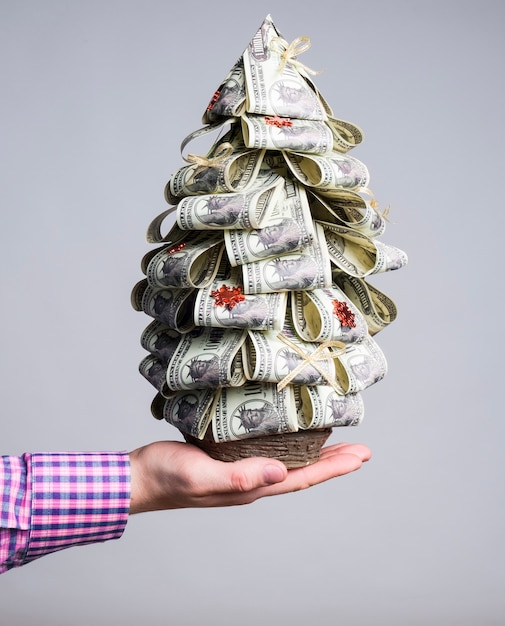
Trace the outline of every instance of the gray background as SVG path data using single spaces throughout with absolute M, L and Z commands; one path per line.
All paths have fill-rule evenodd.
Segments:
M 492 625 L 505 624 L 503 416 L 500 405 L 503 374 L 501 239 L 504 225 L 503 10 L 502 2 L 393 1 L 350 3 L 331 0 L 295 5 L 275 0 L 254 2 L 68 1 L 0 1 L 1 116 L 0 123 L 2 421 L 1 454 L 19 454 L 25 451 L 131 449 L 155 439 L 179 439 L 177 429 L 153 419 L 148 410 L 154 391 L 136 370 L 144 354 L 137 340 L 150 319 L 130 309 L 130 288 L 139 279 L 146 224 L 166 207 L 162 190 L 171 173 L 180 167 L 179 141 L 198 127 L 210 97 L 269 12 L 286 39 L 309 35 L 313 46 L 300 60 L 323 73 L 313 79 L 338 116 L 364 128 L 366 141 L 352 153 L 370 167 L 371 186 L 382 206 L 391 204 L 390 222 L 382 239 L 409 252 L 408 268 L 370 280 L 396 300 L 400 318 L 376 338 L 389 360 L 387 378 L 364 393 L 366 418 L 359 428 L 333 433 L 330 441 L 361 441 L 372 447 L 374 459 L 359 472 L 308 490 L 234 509 L 194 510 L 148 514 L 131 518 L 122 540 L 57 553 L 0 577 L 0 624 L 73 624 L 282 625 Z

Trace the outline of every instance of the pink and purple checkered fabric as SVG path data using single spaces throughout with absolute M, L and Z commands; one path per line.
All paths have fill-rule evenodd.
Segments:
M 73 546 L 105 541 L 121 537 L 127 522 L 130 500 L 130 470 L 128 453 L 124 452 L 25 453 L 22 457 L 0 455 L 0 573 L 25 564 L 49 553 Z

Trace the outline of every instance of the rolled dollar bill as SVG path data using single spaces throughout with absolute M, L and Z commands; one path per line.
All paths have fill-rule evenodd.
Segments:
M 333 149 L 333 138 L 331 130 L 325 122 L 316 120 L 297 119 L 275 115 L 271 116 L 262 116 L 250 114 L 243 114 L 242 119 L 243 132 L 245 145 L 250 148 L 273 150 L 292 150 L 298 152 L 320 155 L 330 155 Z
M 199 439 L 203 438 L 212 418 L 213 405 L 220 394 L 220 390 L 205 389 L 203 390 L 193 390 L 183 391 L 175 393 L 168 398 L 165 398 L 159 394 L 155 397 L 151 405 L 151 412 L 156 419 L 164 419 L 182 432 L 193 436 Z
M 305 291 L 296 291 L 292 293 L 291 302 L 294 326 L 299 337 L 306 341 L 320 342 L 330 340 L 337 340 L 346 343 L 350 343 L 363 340 L 368 335 L 368 327 L 364 317 L 348 296 L 338 287 L 334 287 Z
M 333 149 L 338 152 L 345 153 L 356 146 L 363 142 L 364 135 L 362 129 L 350 122 L 338 119 L 329 114 L 327 123 L 332 133 L 333 139 Z
M 289 374 L 295 370 L 295 374 L 290 381 L 291 385 L 317 385 L 326 384 L 327 379 L 335 377 L 335 365 L 329 349 L 323 351 L 328 358 L 319 362 L 322 372 L 309 362 L 302 368 L 298 366 L 304 361 L 299 353 L 279 338 L 279 333 L 275 331 L 249 331 L 247 339 L 243 346 L 243 355 L 244 369 L 248 380 L 275 383 L 281 382 Z M 317 347 L 315 343 L 301 341 L 293 329 L 288 316 L 281 334 L 286 337 L 304 353 L 308 355 L 313 354 Z
M 317 222 L 322 225 L 325 231 L 328 252 L 332 261 L 337 268 L 352 276 L 361 277 L 402 268 L 407 264 L 407 257 L 406 253 L 394 246 L 368 237 L 352 229 L 328 223 Z
M 260 228 L 267 224 L 271 215 L 275 215 L 275 208 L 282 195 L 285 180 L 266 165 L 260 169 L 255 183 L 248 192 L 213 194 L 204 194 L 193 196 L 188 196 L 179 201 L 176 206 L 172 206 L 155 217 L 148 226 L 146 234 L 147 243 L 171 242 L 175 245 L 187 240 L 187 230 L 217 230 L 249 228 Z M 175 214 L 176 224 L 172 223 L 167 235 L 162 233 L 162 228 L 169 217 Z M 148 257 L 152 258 L 153 252 Z
M 266 151 L 264 158 L 263 163 L 285 179 L 292 179 L 291 171 L 282 152 L 274 151 Z
M 226 118 L 238 116 L 244 108 L 246 96 L 245 78 L 242 57 L 240 57 L 213 95 L 202 117 L 203 124 L 211 124 L 220 121 L 223 117 Z
M 232 266 L 254 262 L 258 260 L 277 256 L 304 249 L 314 241 L 314 226 L 305 189 L 295 181 L 286 178 L 282 199 L 277 204 L 271 215 L 268 225 L 260 229 L 238 230 L 225 231 L 224 236 L 225 245 L 228 257 Z
M 328 156 L 321 156 L 284 151 L 283 154 L 292 173 L 304 185 L 318 189 L 347 188 L 356 189 L 369 187 L 369 172 L 364 163 L 351 156 L 334 152 Z
M 382 379 L 387 374 L 387 363 L 384 354 L 378 345 L 370 335 L 361 342 L 349 344 L 346 349 L 345 353 L 339 356 L 336 360 L 337 378 L 342 388 L 344 394 L 359 392 L 369 387 Z
M 364 134 L 361 128 L 351 122 L 339 119 L 334 116 L 333 112 L 325 99 L 315 85 L 308 76 L 304 74 L 305 79 L 311 86 L 321 103 L 327 115 L 325 125 L 327 125 L 331 134 L 332 141 L 328 143 L 335 152 L 345 153 L 361 143 L 364 138 Z M 313 150 L 305 150 L 301 149 L 300 152 L 310 152 L 317 153 Z
M 142 347 L 164 363 L 168 363 L 175 351 L 182 337 L 182 333 L 154 319 L 145 329 L 141 335 L 140 342 Z
M 370 238 L 379 237 L 384 233 L 386 226 L 386 219 L 366 200 L 357 192 L 347 189 L 326 190 L 311 191 L 308 196 L 311 213 L 315 220 L 337 224 L 357 231 Z
M 297 405 L 298 421 L 301 429 L 313 429 L 329 427 L 358 426 L 362 421 L 364 416 L 364 403 L 360 393 L 351 393 L 344 395 L 339 395 L 331 386 L 309 386 L 294 387 L 295 400 Z
M 331 263 L 324 237 L 324 232 L 319 224 L 315 224 L 315 240 L 302 251 L 294 254 L 286 254 L 281 256 L 242 265 L 244 294 L 270 293 L 280 291 L 285 291 L 313 289 L 331 286 Z
M 165 188 L 165 198 L 169 204 L 174 205 L 181 199 L 190 195 L 223 193 L 244 191 L 254 184 L 264 156 L 264 150 L 234 150 L 232 143 L 223 143 L 214 149 L 205 157 L 196 157 L 196 162 L 182 167 L 172 174 Z
M 154 355 L 151 354 L 143 358 L 139 365 L 139 372 L 150 384 L 154 386 L 161 396 L 165 398 L 170 396 L 170 391 L 167 384 L 167 363 L 163 362 Z
M 273 329 L 278 330 L 282 328 L 285 319 L 288 294 L 286 292 L 262 293 L 255 295 L 244 295 L 239 272 L 235 270 L 228 274 L 221 272 L 211 286 L 198 290 L 194 307 L 194 321 L 197 325 L 214 327 L 265 330 Z
M 302 71 L 303 75 L 305 79 L 319 99 L 327 116 L 326 122 L 330 128 L 333 136 L 333 149 L 338 152 L 345 153 L 362 142 L 364 138 L 363 130 L 354 123 L 336 118 L 331 107 L 307 73 Z
M 242 361 L 242 354 L 241 349 L 246 337 L 247 331 L 232 329 L 198 327 L 183 335 L 174 353 L 169 361 L 166 376 L 168 388 L 173 391 L 188 389 L 218 388 L 232 386 L 241 386 L 246 381 Z
M 297 50 L 287 44 L 274 25 L 270 16 L 267 16 L 244 52 L 243 60 L 246 83 L 246 110 L 257 115 L 274 115 L 291 117 L 301 119 L 325 120 L 327 116 L 323 106 L 317 94 L 300 72 L 301 64 L 295 59 Z
M 156 320 L 182 333 L 189 332 L 195 325 L 193 319 L 193 314 L 195 299 L 197 293 L 197 289 L 172 289 L 154 288 L 148 284 L 147 279 L 143 279 L 134 286 L 131 296 L 131 301 L 133 308 L 137 311 L 142 311 Z
M 377 264 L 377 267 L 373 273 L 384 272 L 400 269 L 406 266 L 408 262 L 408 257 L 405 251 L 393 245 L 381 241 L 376 243 L 381 251 L 383 260 L 381 264 Z
M 145 254 L 141 263 L 143 274 L 147 273 L 147 267 L 150 261 L 156 253 L 166 248 L 169 244 L 174 250 L 178 248 L 182 249 L 194 240 L 195 237 L 198 240 L 200 236 L 197 232 L 190 233 L 180 228 L 178 224 L 172 222 L 171 227 L 164 236 L 161 231 L 161 227 L 163 222 L 167 216 L 176 212 L 177 207 L 170 207 L 169 209 L 156 217 L 152 221 L 149 225 L 146 232 L 146 241 L 149 243 L 162 243 L 163 245 L 156 248 Z
M 197 195 L 185 197 L 178 203 L 176 218 L 178 226 L 185 230 L 219 230 L 261 228 L 275 209 L 283 194 L 284 180 L 272 170 L 262 170 L 258 176 L 255 185 L 245 192 Z
M 221 442 L 280 433 L 298 431 L 298 422 L 292 385 L 279 392 L 275 384 L 249 382 L 240 388 L 223 388 L 213 407 L 212 429 L 215 442 Z
M 397 318 L 397 307 L 391 298 L 374 286 L 362 279 L 351 276 L 344 272 L 336 270 L 333 273 L 333 280 L 361 312 L 367 324 L 370 335 L 374 335 L 387 326 Z
M 146 233 L 146 241 L 149 243 L 159 243 L 171 240 L 172 229 L 173 230 L 175 226 L 180 230 L 177 225 L 171 224 L 171 228 L 166 235 L 162 234 L 162 228 L 167 220 L 168 216 L 173 216 L 176 211 L 176 206 L 171 206 L 153 219 L 148 226 Z M 180 238 L 183 240 L 184 236 Z
M 224 245 L 222 233 L 207 233 L 196 231 L 190 231 L 184 240 L 176 244 L 170 244 L 162 248 L 148 261 L 146 272 L 147 282 L 154 287 L 189 288 L 203 287 L 211 283 L 215 277 L 224 251 Z

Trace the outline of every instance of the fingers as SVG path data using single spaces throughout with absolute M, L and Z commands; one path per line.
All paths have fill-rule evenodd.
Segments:
M 300 490 L 338 476 L 354 471 L 371 458 L 371 450 L 363 444 L 338 443 L 322 449 L 320 459 L 317 463 L 295 470 L 288 471 L 283 463 L 274 459 L 259 457 L 244 459 L 230 463 L 223 463 L 219 461 L 212 461 L 212 474 L 207 470 L 207 494 L 210 486 L 212 494 L 246 494 L 258 489 L 270 487 L 272 492 L 279 493 Z
M 285 471 L 279 471 L 279 462 L 272 459 L 256 458 L 246 459 L 232 463 L 224 463 L 225 467 L 220 468 L 219 472 L 222 477 L 224 471 L 227 475 L 227 488 L 219 493 L 215 492 L 212 506 L 224 506 L 250 503 L 262 497 L 285 494 L 306 489 L 326 481 L 355 471 L 361 467 L 363 463 L 370 459 L 371 453 L 368 447 L 361 444 L 348 444 L 344 443 L 328 446 L 322 450 L 320 461 L 304 467 L 288 470 L 281 464 Z M 276 481 L 269 484 L 269 480 Z
M 286 480 L 281 483 L 264 488 L 264 495 L 277 495 L 306 489 L 326 481 L 352 472 L 361 468 L 363 461 L 362 456 L 348 451 L 347 446 L 343 446 L 332 450 L 326 450 L 321 456 L 320 460 L 310 465 L 295 469 L 289 471 Z M 358 448 L 357 453 L 361 452 Z M 360 454 L 364 454 L 363 450 Z
M 372 453 L 368 446 L 362 444 L 356 443 L 351 444 L 347 443 L 339 443 L 324 447 L 321 451 L 321 458 L 325 458 L 331 456 L 337 452 L 346 452 L 357 455 L 364 463 L 370 460 L 372 456 Z

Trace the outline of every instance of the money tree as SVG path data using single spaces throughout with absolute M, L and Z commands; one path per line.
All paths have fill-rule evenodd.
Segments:
M 143 276 L 132 290 L 132 306 L 151 318 L 139 341 L 146 352 L 138 370 L 157 389 L 151 407 L 152 415 L 177 427 L 186 440 L 205 449 L 214 458 L 229 460 L 254 455 L 276 456 L 292 468 L 315 461 L 333 428 L 360 425 L 364 415 L 363 392 L 387 374 L 387 362 L 375 336 L 397 318 L 394 301 L 370 282 L 370 276 L 404 267 L 408 260 L 404 251 L 382 241 L 387 221 L 369 188 L 369 171 L 363 162 L 348 153 L 363 141 L 363 133 L 357 125 L 337 118 L 313 82 L 314 72 L 298 59 L 311 43 L 306 36 L 287 43 L 268 16 L 214 94 L 203 114 L 203 126 L 181 141 L 182 166 L 170 176 L 164 191 L 169 208 L 147 225 L 147 242 L 153 246 L 140 262 Z M 208 134 L 216 138 L 204 156 L 185 152 L 190 141 Z

